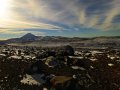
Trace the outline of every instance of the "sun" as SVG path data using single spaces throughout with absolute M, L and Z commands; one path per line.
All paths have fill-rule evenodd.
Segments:
M 3 20 L 8 18 L 9 16 L 9 12 L 10 4 L 9 0 L 0 0 L 0 20 Z

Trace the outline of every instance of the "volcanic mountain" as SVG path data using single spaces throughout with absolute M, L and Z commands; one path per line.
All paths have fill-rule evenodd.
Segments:
M 27 33 L 27 34 L 23 36 L 20 38 L 18 39 L 25 41 L 33 41 L 37 39 L 38 37 L 30 33 Z

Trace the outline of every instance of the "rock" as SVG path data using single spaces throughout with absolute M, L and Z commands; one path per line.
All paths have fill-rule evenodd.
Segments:
M 57 55 L 66 56 L 73 56 L 74 54 L 74 50 L 71 46 L 67 45 L 68 46 L 61 47 L 57 53 Z
M 48 57 L 45 63 L 47 65 L 50 67 L 54 67 L 58 65 L 57 62 L 56 62 L 54 57 L 53 56 L 49 56 L 51 57 Z
M 64 76 L 57 76 L 53 77 L 50 81 L 52 84 L 54 86 L 58 84 L 62 84 L 72 79 L 72 77 Z
M 64 47 L 65 49 L 65 50 L 69 56 L 73 56 L 74 55 L 74 51 L 73 47 L 72 47 L 68 45 Z

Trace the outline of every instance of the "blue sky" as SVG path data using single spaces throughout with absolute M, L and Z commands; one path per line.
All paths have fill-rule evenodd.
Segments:
M 105 36 L 120 36 L 120 0 L 4 0 L 0 0 L 0 39 L 5 39 L 19 37 L 27 33 L 32 33 L 36 35 L 49 36 L 58 36 L 77 37 L 86 37 Z

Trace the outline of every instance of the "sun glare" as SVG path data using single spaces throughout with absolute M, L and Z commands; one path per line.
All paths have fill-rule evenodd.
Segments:
M 8 18 L 9 16 L 9 11 L 10 5 L 9 0 L 0 0 L 0 20 L 4 20 Z

